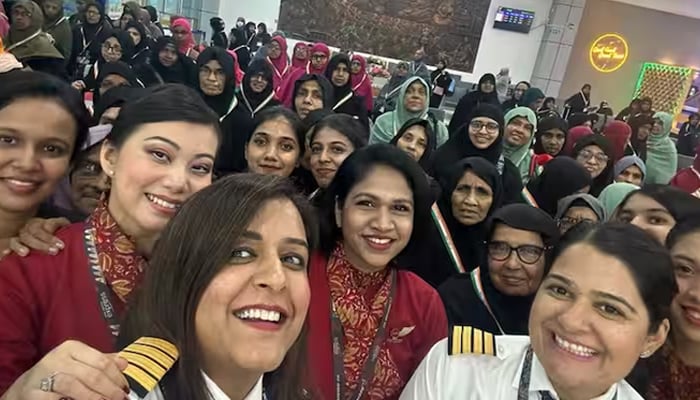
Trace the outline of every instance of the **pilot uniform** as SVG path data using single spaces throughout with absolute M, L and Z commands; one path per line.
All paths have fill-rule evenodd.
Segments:
M 123 372 L 127 379 L 131 391 L 129 395 L 129 400 L 166 400 L 159 385 L 167 373 L 175 364 L 179 357 L 179 352 L 174 345 L 162 339 L 146 337 L 142 337 L 124 349 L 119 355 L 128 361 L 129 365 Z M 210 400 L 231 400 L 203 371 L 205 383 L 210 395 Z M 263 380 L 262 375 L 253 388 L 245 398 L 245 400 L 264 400 L 263 387 Z
M 448 338 L 436 343 L 417 369 L 401 395 L 400 400 L 513 400 L 517 399 L 538 400 L 558 400 L 559 398 L 550 382 L 544 369 L 532 351 L 529 336 L 496 336 L 471 327 L 455 326 Z M 644 400 L 625 380 L 615 383 L 605 394 L 591 400 Z M 529 368 L 530 374 L 522 373 Z

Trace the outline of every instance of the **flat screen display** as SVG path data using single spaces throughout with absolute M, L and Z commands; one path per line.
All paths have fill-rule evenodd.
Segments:
M 533 23 L 535 14 L 534 12 L 506 7 L 499 7 L 496 16 L 493 28 L 525 33 L 529 33 Z

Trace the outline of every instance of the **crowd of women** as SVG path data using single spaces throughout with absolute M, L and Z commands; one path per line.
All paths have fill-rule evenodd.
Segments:
M 187 20 L 174 18 L 170 36 L 159 36 L 147 10 L 129 2 L 115 29 L 98 3 L 87 2 L 72 31 L 80 35 L 70 51 L 81 77 L 63 75 L 44 69 L 49 63 L 13 52 L 43 35 L 53 0 L 38 4 L 21 0 L 12 7 L 12 31 L 26 35 L 0 55 L 0 367 L 1 399 L 371 399 L 691 399 L 700 397 L 700 248 L 700 202 L 687 182 L 697 178 L 700 165 L 676 173 L 669 136 L 673 117 L 638 104 L 598 130 L 584 111 L 591 89 L 584 87 L 565 121 L 553 110 L 543 113 L 544 95 L 522 81 L 501 105 L 495 76 L 488 74 L 461 101 L 449 125 L 428 112 L 438 79 L 430 82 L 399 67 L 394 108 L 376 116 L 371 96 L 360 91 L 368 81 L 363 57 L 332 53 L 324 43 L 296 45 L 289 62 L 286 39 L 238 22 L 230 41 L 220 34 L 210 48 L 195 47 Z M 265 57 L 250 52 L 261 36 Z M 87 92 L 93 94 L 91 111 L 84 106 Z M 212 20 L 212 27 L 223 33 L 223 21 Z M 241 49 L 253 61 L 241 64 Z

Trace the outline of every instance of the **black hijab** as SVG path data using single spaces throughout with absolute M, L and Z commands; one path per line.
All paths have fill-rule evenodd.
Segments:
M 560 151 L 557 155 L 560 155 L 564 150 L 568 136 L 569 127 L 567 122 L 563 119 L 557 116 L 549 116 L 538 121 L 537 128 L 535 135 L 535 141 L 533 148 L 535 154 L 548 154 L 543 147 L 542 140 L 541 138 L 544 133 L 550 130 L 557 129 L 562 131 L 565 136 L 565 140 Z
M 477 88 L 463 96 L 459 101 L 455 109 L 455 113 L 449 123 L 448 130 L 451 136 L 458 134 L 459 129 L 466 123 L 470 121 L 469 117 L 474 111 L 478 107 L 483 104 L 490 104 L 500 108 L 500 104 L 496 90 L 496 79 L 493 74 L 487 73 L 480 78 Z M 486 93 L 482 91 L 481 87 L 485 82 L 490 82 L 494 88 L 492 92 Z
M 595 134 L 586 136 L 578 140 L 575 145 L 573 151 L 572 156 L 575 160 L 581 151 L 587 146 L 594 145 L 600 148 L 608 157 L 608 161 L 606 166 L 599 176 L 592 181 L 589 193 L 596 197 L 601 193 L 603 189 L 613 182 L 614 176 L 614 157 L 609 139 L 602 135 Z
M 197 57 L 197 65 L 200 69 L 209 62 L 213 60 L 217 61 L 221 66 L 225 75 L 225 79 L 223 92 L 216 96 L 208 96 L 202 91 L 199 79 L 197 81 L 197 87 L 204 100 L 210 108 L 216 112 L 219 117 L 223 117 L 229 112 L 235 93 L 234 61 L 232 56 L 226 52 L 223 48 L 217 47 L 208 47 Z
M 314 74 L 304 74 L 294 83 L 294 87 L 293 98 L 295 98 L 300 88 L 305 82 L 312 81 L 317 81 L 321 89 L 323 98 L 323 109 L 331 109 L 333 106 L 334 92 L 333 87 L 329 80 L 322 75 Z M 296 105 L 293 99 L 292 106 L 292 110 L 296 112 Z
M 99 101 L 95 101 L 93 123 L 97 125 L 104 112 L 113 107 L 121 107 L 126 103 L 134 100 L 145 94 L 145 89 L 139 87 L 121 86 L 119 87 L 111 88 L 100 97 Z
M 132 65 L 145 62 L 148 58 L 149 44 L 150 39 L 146 31 L 144 26 L 140 23 L 136 21 L 129 21 L 126 26 L 124 31 L 128 34 L 128 29 L 133 28 L 137 30 L 141 36 L 141 40 L 139 44 L 134 46 L 133 53 L 130 57 L 128 62 Z M 133 37 L 132 40 L 133 43 Z
M 486 238 L 488 217 L 502 205 L 503 195 L 501 179 L 495 167 L 489 162 L 479 157 L 470 157 L 456 163 L 444 174 L 437 177 L 443 191 L 437 202 L 438 207 L 451 236 L 465 270 L 470 271 L 479 266 L 485 255 L 483 242 Z M 426 240 L 421 243 L 410 243 L 411 247 L 405 258 L 398 263 L 408 268 L 434 287 L 438 287 L 451 276 L 456 274 L 458 270 L 442 237 L 435 218 L 428 227 L 429 232 L 425 236 Z M 492 204 L 486 216 L 482 222 L 469 226 L 463 225 L 453 216 L 451 198 L 454 191 L 466 171 L 471 171 L 491 187 L 493 194 Z
M 333 56 L 328 63 L 325 72 L 325 76 L 332 85 L 333 87 L 333 103 L 331 108 L 338 104 L 342 99 L 352 92 L 352 83 L 349 77 L 347 84 L 341 87 L 335 86 L 332 81 L 333 72 L 339 64 L 345 64 L 349 73 L 350 69 L 350 60 L 348 56 L 342 52 Z
M 116 61 L 103 64 L 99 71 L 99 74 L 95 83 L 95 87 L 93 95 L 93 102 L 96 103 L 99 101 L 100 97 L 99 89 L 104 79 L 108 76 L 113 75 L 117 75 L 125 78 L 129 83 L 125 86 L 134 87 L 141 87 L 136 75 L 129 65 L 122 61 Z
M 122 50 L 122 54 L 120 60 L 128 63 L 134 53 L 134 45 L 133 41 L 131 37 L 126 31 L 120 30 L 114 30 L 108 34 L 103 37 L 105 41 L 108 39 L 113 37 L 116 38 L 120 45 Z M 107 63 L 106 62 L 102 55 L 101 51 L 99 54 L 99 60 L 101 64 Z
M 246 99 L 252 108 L 251 113 L 265 100 L 272 94 L 273 88 L 273 70 L 269 63 L 264 59 L 256 59 L 249 65 L 241 86 L 241 90 L 238 95 L 246 108 L 244 98 Z M 261 74 L 263 75 L 268 83 L 263 92 L 259 93 L 253 92 L 250 85 L 252 78 Z
M 162 65 L 159 59 L 159 54 L 166 46 L 171 45 L 177 50 L 177 45 L 172 37 L 164 36 L 157 40 L 151 52 L 149 67 L 162 79 L 164 83 L 178 83 L 187 85 L 197 87 L 196 81 L 197 77 L 197 67 L 188 57 L 178 52 L 178 57 L 175 63 L 169 67 Z M 147 82 L 143 82 L 148 85 L 159 84 L 159 80 L 154 77 Z
M 528 183 L 527 188 L 530 193 L 534 198 L 540 208 L 552 216 L 556 215 L 558 201 L 567 196 L 575 193 L 586 187 L 591 185 L 591 177 L 587 170 L 574 159 L 566 156 L 559 156 L 546 164 L 542 173 L 537 177 Z
M 653 126 L 654 122 L 653 117 L 645 114 L 640 114 L 631 117 L 626 121 L 632 129 L 632 134 L 630 139 L 630 143 L 636 155 L 644 161 L 646 161 L 647 151 L 647 145 L 648 137 L 644 140 L 639 139 L 638 134 L 640 127 L 647 124 Z
M 489 104 L 481 104 L 472 112 L 465 122 L 451 138 L 442 146 L 436 151 L 432 170 L 436 175 L 443 173 L 458 161 L 468 157 L 481 157 L 496 165 L 502 160 L 503 139 L 505 123 L 503 114 L 499 107 Z M 469 124 L 471 120 L 478 117 L 485 117 L 495 120 L 499 125 L 499 131 L 498 136 L 488 149 L 478 149 L 472 142 L 469 136 Z
M 470 275 L 460 275 L 452 277 L 441 286 L 438 291 L 446 308 L 449 323 L 453 325 L 465 325 L 496 334 L 500 334 L 499 323 L 505 334 L 516 335 L 528 335 L 529 314 L 536 292 L 526 296 L 509 296 L 502 293 L 494 286 L 490 276 L 488 256 L 484 255 L 479 272 L 479 276 L 484 295 L 493 313 L 498 320 L 498 325 L 489 311 L 478 296 Z M 520 230 L 531 231 L 541 235 L 545 248 L 555 245 L 559 237 L 557 226 L 553 218 L 543 211 L 525 204 L 511 204 L 496 211 L 489 222 L 489 226 L 486 238 L 491 238 L 497 225 L 501 224 Z M 542 257 L 545 257 L 545 274 L 549 264 L 549 251 Z
M 435 150 L 436 144 L 436 138 L 431 126 L 430 121 L 420 118 L 412 118 L 407 121 L 399 130 L 389 143 L 396 146 L 399 140 L 407 131 L 411 127 L 418 125 L 422 126 L 425 130 L 427 139 L 426 148 L 418 163 L 426 170 L 429 166 L 432 159 L 432 155 Z

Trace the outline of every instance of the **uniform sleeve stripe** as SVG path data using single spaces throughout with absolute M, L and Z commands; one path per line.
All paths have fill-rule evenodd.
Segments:
M 473 332 L 473 328 L 469 326 L 465 327 L 463 327 L 462 342 L 462 353 L 468 354 L 473 352 L 472 339 Z
M 490 355 L 495 355 L 495 353 L 494 338 L 492 334 L 488 332 L 484 332 L 484 353 Z
M 473 339 L 474 341 L 473 347 L 473 352 L 477 354 L 483 354 L 484 350 L 483 349 L 483 331 L 479 329 L 474 329 Z
M 167 354 L 173 359 L 177 360 L 179 357 L 179 352 L 175 346 L 171 343 L 165 340 L 157 338 L 149 337 L 142 337 L 136 341 L 136 343 L 153 347 L 158 349 L 163 352 Z
M 127 352 L 143 355 L 151 359 L 156 362 L 164 368 L 168 369 L 172 367 L 176 360 L 172 359 L 168 354 L 163 352 L 158 349 L 148 346 L 136 343 L 133 343 L 122 351 Z
M 452 349 L 451 354 L 460 354 L 462 351 L 462 327 L 460 326 L 455 326 L 454 328 L 453 326 L 452 339 Z
M 130 385 L 130 388 L 136 392 L 139 396 L 144 397 L 148 393 L 152 391 L 157 386 L 158 382 L 155 378 L 151 376 L 140 368 L 134 364 L 130 364 L 122 373 L 132 382 L 136 384 L 136 388 L 134 385 Z
M 159 379 L 163 377 L 168 370 L 162 366 L 148 357 L 138 354 L 126 351 L 124 351 L 119 354 L 119 356 L 127 360 L 129 363 L 138 367 L 150 375 L 154 378 Z

